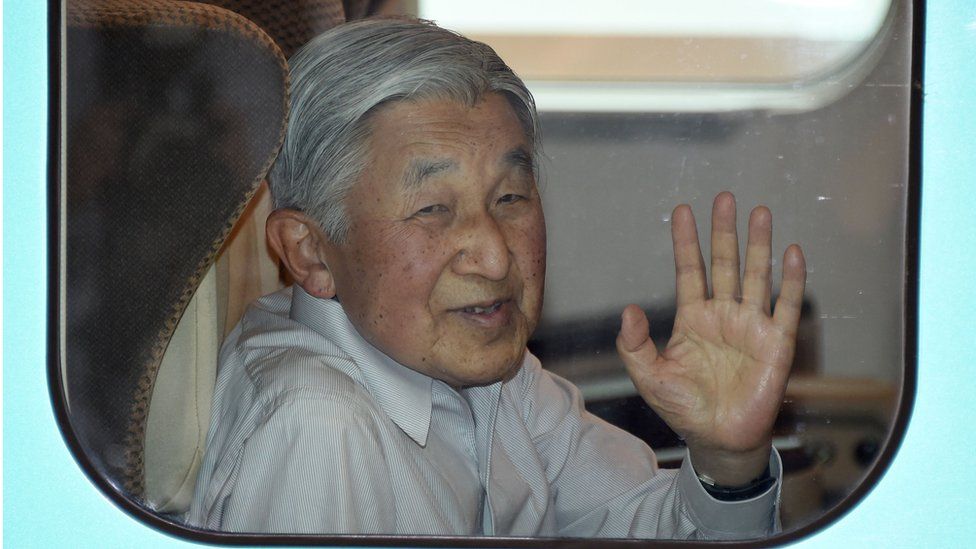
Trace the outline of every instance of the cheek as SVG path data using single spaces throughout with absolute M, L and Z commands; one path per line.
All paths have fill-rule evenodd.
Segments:
M 414 301 L 427 301 L 451 258 L 449 251 L 438 238 L 422 236 L 398 242 L 389 255 L 391 260 L 388 266 L 392 278 L 387 282 L 391 291 L 401 287 L 401 292 L 408 293 L 404 298 Z
M 540 210 L 537 216 L 528 222 L 519 235 L 520 249 L 520 256 L 523 258 L 520 265 L 527 283 L 540 288 L 544 283 L 546 267 L 546 230 L 544 218 Z
M 425 307 L 448 257 L 436 239 L 420 231 L 413 231 L 406 233 L 402 232 L 382 236 L 369 247 L 373 252 L 363 254 L 360 263 L 363 280 L 370 280 L 373 298 L 372 310 L 382 312 L 386 318 L 409 319 L 415 321 Z
M 523 285 L 522 310 L 526 316 L 529 323 L 529 332 L 534 331 L 541 315 L 545 282 L 546 264 L 546 232 L 544 220 L 540 211 L 538 216 L 522 226 L 516 235 L 517 247 L 515 251 Z

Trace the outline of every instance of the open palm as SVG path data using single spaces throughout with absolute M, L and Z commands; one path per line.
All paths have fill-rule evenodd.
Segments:
M 660 354 L 648 334 L 648 319 L 635 304 L 625 308 L 617 348 L 642 398 L 687 442 L 698 471 L 731 483 L 746 482 L 766 465 L 771 439 L 771 430 L 783 397 L 793 358 L 805 278 L 805 266 L 802 252 L 796 244 L 787 248 L 783 263 L 783 283 L 774 314 L 770 314 L 771 261 L 771 213 L 764 207 L 756 207 L 750 216 L 745 271 L 741 279 L 735 217 L 735 202 L 730 192 L 716 196 L 712 214 L 711 298 L 709 292 L 694 218 L 688 205 L 678 206 L 671 217 L 677 279 L 677 313 L 671 339 Z

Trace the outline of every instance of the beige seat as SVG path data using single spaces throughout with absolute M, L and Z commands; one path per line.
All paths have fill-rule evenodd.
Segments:
M 283 286 L 276 263 L 267 250 L 263 227 L 272 206 L 267 185 L 262 185 L 214 264 L 207 273 L 187 307 L 164 353 L 153 388 L 146 428 L 144 446 L 145 499 L 157 511 L 180 514 L 188 508 L 205 447 L 220 341 L 239 319 L 248 303 Z

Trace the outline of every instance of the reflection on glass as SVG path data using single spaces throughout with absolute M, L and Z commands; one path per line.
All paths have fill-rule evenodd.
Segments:
M 606 3 L 600 12 L 560 10 L 557 15 L 469 6 L 427 0 L 419 2 L 420 14 L 492 43 L 539 92 L 546 163 L 543 177 L 549 235 L 549 275 L 543 323 L 530 346 L 547 367 L 581 386 L 590 410 L 646 439 L 666 465 L 677 466 L 681 458 L 680 441 L 637 396 L 613 349 L 620 309 L 630 302 L 644 304 L 659 346 L 667 342 L 674 312 L 673 273 L 668 227 L 672 206 L 686 201 L 702 216 L 717 192 L 731 189 L 743 210 L 764 203 L 775 213 L 774 251 L 801 242 L 809 264 L 806 298 L 793 374 L 775 433 L 787 470 L 783 493 L 783 522 L 786 530 L 810 523 L 854 489 L 886 441 L 898 400 L 903 368 L 905 223 L 909 105 L 910 13 L 901 5 L 887 28 L 880 28 L 889 16 L 888 2 L 750 2 L 752 8 L 705 0 L 685 3 L 679 8 L 636 10 L 627 2 Z M 822 97 L 762 103 L 771 84 L 822 90 Z M 641 90 L 643 112 L 598 84 L 580 87 L 577 82 L 625 81 Z M 693 100 L 672 101 L 672 87 L 690 88 Z M 574 94 L 575 113 L 558 99 Z M 729 107 L 752 102 L 758 109 L 736 110 Z
M 652 335 L 660 346 L 666 343 L 674 314 L 673 267 L 668 226 L 673 205 L 687 201 L 703 221 L 717 192 L 732 190 L 742 212 L 761 202 L 775 213 L 774 251 L 801 242 L 808 260 L 808 283 L 793 374 L 776 428 L 776 443 L 786 466 L 782 511 L 786 530 L 812 522 L 852 491 L 873 463 L 887 439 L 900 393 L 904 363 L 904 303 L 911 14 L 907 1 L 891 8 L 886 1 L 817 3 L 798 0 L 752 0 L 748 7 L 712 0 L 656 7 L 657 2 L 604 2 L 599 12 L 562 3 L 557 10 L 523 2 L 513 9 L 495 3 L 480 13 L 468 2 L 386 2 L 384 11 L 416 14 L 492 44 L 528 82 L 540 104 L 544 154 L 542 181 L 549 236 L 547 293 L 543 322 L 529 345 L 546 367 L 580 385 L 591 411 L 647 440 L 664 466 L 676 467 L 683 456 L 680 440 L 640 401 L 613 348 L 621 308 L 634 301 L 650 315 Z M 112 417 L 102 409 L 122 410 L 141 379 L 124 379 L 125 388 L 107 399 L 102 391 L 107 384 L 121 384 L 115 371 L 98 371 L 94 384 L 85 378 L 86 336 L 96 337 L 102 350 L 121 348 L 113 333 L 92 335 L 96 308 L 86 288 L 106 284 L 100 273 L 134 237 L 146 258 L 160 253 L 150 230 L 107 243 L 103 209 L 119 198 L 100 195 L 97 187 L 74 179 L 68 187 L 67 353 L 65 380 L 81 442 L 109 483 L 141 498 L 145 495 L 122 435 L 130 426 L 123 417 L 96 424 L 81 414 Z M 68 107 L 89 104 L 91 89 L 129 87 L 170 106 L 166 119 L 178 119 L 206 106 L 212 114 L 210 127 L 227 141 L 211 152 L 207 179 L 257 168 L 240 164 L 239 131 L 227 106 L 248 97 L 261 72 L 248 77 L 220 74 L 232 82 L 229 93 L 202 77 L 197 85 L 172 93 L 81 57 L 97 57 L 101 44 L 69 53 L 69 60 L 88 70 L 93 86 L 68 89 Z M 99 115 L 67 120 L 74 129 L 97 124 L 107 136 L 97 143 L 67 140 L 68 160 L 93 178 L 109 168 L 97 162 L 107 148 L 166 149 L 165 138 L 147 144 L 118 138 L 110 130 L 134 106 L 119 100 Z M 136 37 L 139 47 L 159 49 L 189 67 L 211 75 L 234 71 L 204 52 L 202 36 L 187 34 L 176 44 Z M 219 335 L 235 323 L 230 310 L 241 305 L 224 291 L 213 310 L 219 312 Z M 182 504 L 140 501 L 178 518 Z M 245 215 L 244 222 L 263 224 L 262 207 Z M 83 239 L 100 250 L 97 263 L 78 243 Z M 250 165 L 263 163 L 263 150 L 247 151 Z M 149 137 L 170 135 L 165 119 Z M 163 166 L 171 173 L 177 168 L 199 177 L 198 168 Z M 178 296 L 181 288 L 173 281 L 166 291 Z M 242 230 L 229 247 L 241 246 Z M 245 102 L 249 115 L 262 110 Z M 171 70 L 152 77 L 164 82 Z
M 763 109 L 782 111 L 808 110 L 826 105 L 847 91 L 839 82 L 857 80 L 877 61 L 877 53 L 869 47 L 879 34 L 890 11 L 889 0 L 814 2 L 787 0 L 753 0 L 731 3 L 714 0 L 694 0 L 677 4 L 663 0 L 644 2 L 621 0 L 602 2 L 598 11 L 584 2 L 534 3 L 529 8 L 514 0 L 474 5 L 433 0 L 418 1 L 418 14 L 492 45 L 529 85 L 541 110 L 572 112 L 717 112 Z

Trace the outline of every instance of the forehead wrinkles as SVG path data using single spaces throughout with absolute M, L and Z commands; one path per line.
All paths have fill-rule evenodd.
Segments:
M 499 96 L 490 96 L 473 107 L 448 101 L 402 101 L 389 104 L 375 112 L 371 120 L 370 153 L 373 168 L 386 171 L 388 176 L 401 183 L 406 192 L 417 190 L 425 180 L 454 171 L 485 168 L 506 170 L 523 162 L 513 162 L 513 149 L 525 150 L 531 158 L 531 147 L 521 125 L 505 99 Z
M 465 147 L 473 147 L 497 143 L 505 133 L 505 127 L 494 117 L 483 116 L 473 120 L 469 119 L 470 112 L 456 112 L 446 116 L 432 117 L 423 120 L 411 119 L 401 127 L 397 140 L 402 149 L 423 151 L 444 148 L 449 150 Z
M 514 130 L 522 137 L 522 127 L 505 99 L 492 93 L 473 107 L 450 101 L 402 101 L 390 104 L 373 116 L 373 128 L 381 133 L 388 129 L 395 129 L 394 135 L 398 136 L 401 143 L 422 145 L 427 144 L 436 146 L 453 144 L 460 138 L 465 138 L 472 143 L 477 141 L 486 142 L 507 131 Z

